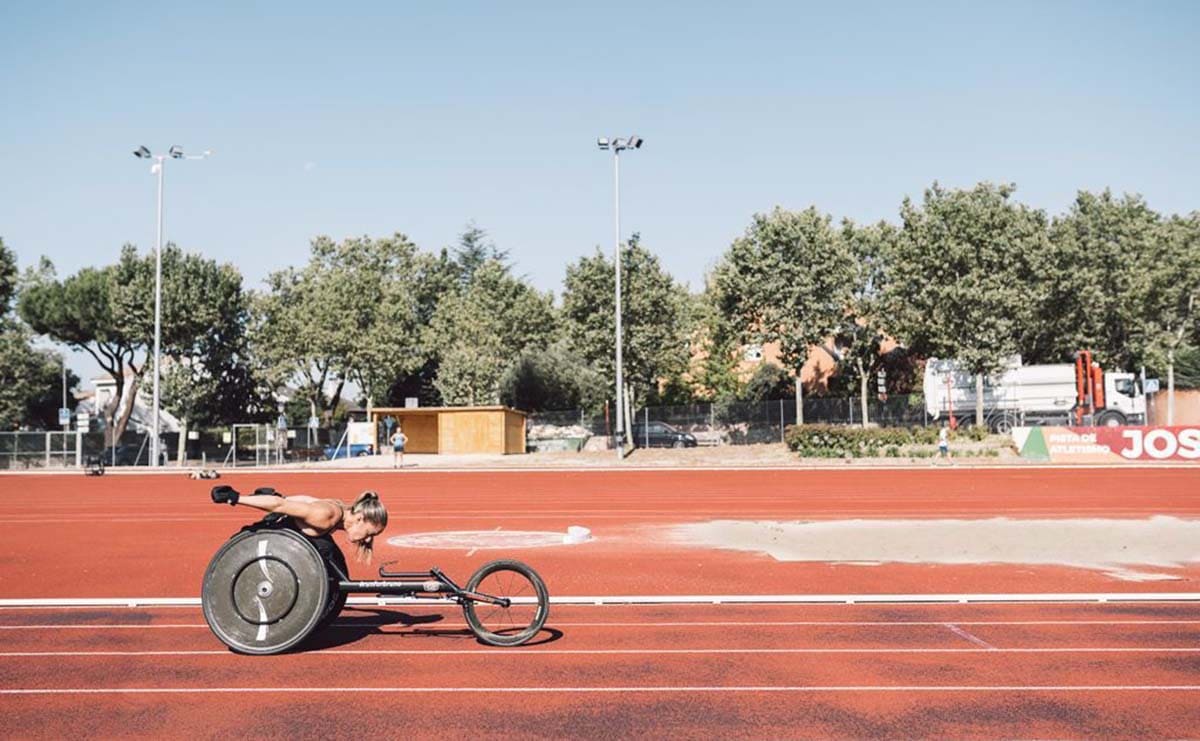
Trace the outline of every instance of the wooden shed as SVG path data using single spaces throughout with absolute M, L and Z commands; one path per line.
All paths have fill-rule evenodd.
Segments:
M 384 434 L 383 420 L 389 416 L 395 418 L 408 438 L 406 453 L 458 454 L 471 453 L 520 454 L 526 451 L 526 413 L 504 406 L 480 406 L 472 407 L 377 408 L 372 410 L 372 421 L 378 422 L 380 431 Z

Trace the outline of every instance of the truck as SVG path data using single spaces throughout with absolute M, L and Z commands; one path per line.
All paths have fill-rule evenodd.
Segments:
M 1020 356 L 1010 357 L 1000 372 L 984 379 L 983 391 L 985 421 L 993 432 L 1006 433 L 1016 426 L 1041 425 L 1114 426 L 1145 424 L 1146 402 L 1143 385 L 1135 374 L 1117 371 L 1104 371 L 1087 350 L 1075 353 L 1075 363 L 1036 365 L 1023 365 Z M 934 420 L 949 420 L 952 425 L 975 421 L 977 393 L 977 377 L 955 360 L 930 358 L 925 365 L 923 387 L 927 413 Z

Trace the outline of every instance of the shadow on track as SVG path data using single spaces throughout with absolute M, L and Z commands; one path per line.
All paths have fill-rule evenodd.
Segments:
M 482 644 L 468 628 L 426 628 L 421 626 L 437 623 L 444 620 L 445 616 L 438 614 L 413 615 L 399 611 L 386 609 L 348 608 L 329 626 L 322 631 L 312 636 L 290 653 L 300 653 L 344 646 L 358 642 L 371 635 L 388 635 L 398 639 L 429 638 L 457 638 Z M 559 630 L 544 627 L 538 636 L 524 644 L 528 646 L 543 645 L 559 640 L 564 634 Z M 412 630 L 384 630 L 393 626 Z

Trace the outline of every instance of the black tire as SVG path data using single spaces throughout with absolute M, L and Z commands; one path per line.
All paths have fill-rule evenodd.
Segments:
M 686 441 L 681 439 L 677 439 L 673 444 L 674 449 L 682 449 L 687 447 Z
M 466 590 L 470 592 L 478 591 L 489 596 L 522 600 L 506 608 L 492 604 L 467 600 L 463 605 L 465 618 L 471 630 L 481 642 L 495 646 L 517 646 L 526 643 L 540 631 L 549 614 L 549 596 L 544 582 L 535 571 L 523 563 L 513 560 L 498 560 L 486 564 L 474 573 L 468 582 Z
M 1097 416 L 1096 426 L 1112 427 L 1125 425 L 1127 421 L 1122 413 L 1114 411 L 1106 411 Z
M 346 604 L 348 593 L 340 590 L 337 585 L 344 575 L 348 578 L 348 568 L 344 554 L 336 544 L 331 543 L 332 548 L 324 556 L 329 577 L 329 587 L 330 591 L 326 609 L 316 627 L 314 633 L 327 627 L 340 613 Z
M 989 428 L 992 433 L 1006 435 L 1012 432 L 1012 429 L 1017 426 L 1017 420 L 1013 415 L 1007 414 L 999 414 L 989 420 Z

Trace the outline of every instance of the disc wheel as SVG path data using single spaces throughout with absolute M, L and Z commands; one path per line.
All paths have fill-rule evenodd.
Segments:
M 544 582 L 535 571 L 523 563 L 512 560 L 499 560 L 485 564 L 469 579 L 467 591 L 510 600 L 508 607 L 486 602 L 468 601 L 464 603 L 465 618 L 470 628 L 479 640 L 492 646 L 517 646 L 526 643 L 540 631 L 549 614 L 549 597 Z

